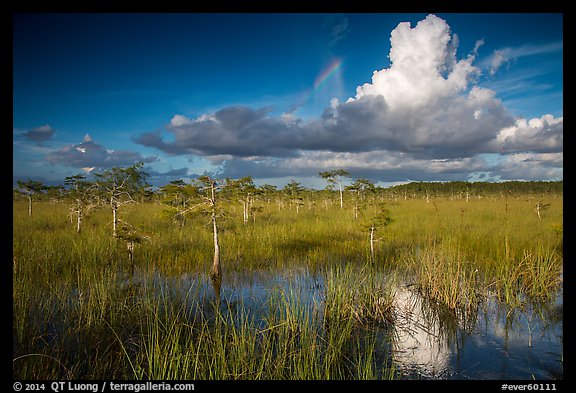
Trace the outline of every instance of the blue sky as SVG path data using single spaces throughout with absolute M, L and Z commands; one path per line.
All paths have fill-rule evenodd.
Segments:
M 307 186 L 324 186 L 317 172 L 344 167 L 355 177 L 366 177 L 382 185 L 410 181 L 486 180 L 562 180 L 563 174 L 563 14 L 425 14 L 358 13 L 344 14 L 39 14 L 21 13 L 13 16 L 13 181 L 31 178 L 55 185 L 69 175 L 94 172 L 143 161 L 155 186 L 209 172 L 220 177 L 254 176 L 256 182 L 283 185 L 293 177 Z

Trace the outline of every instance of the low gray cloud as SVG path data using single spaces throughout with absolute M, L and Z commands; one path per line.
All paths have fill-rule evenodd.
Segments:
M 184 167 L 176 169 L 172 169 L 165 172 L 162 172 L 156 171 L 146 166 L 145 170 L 150 176 L 157 177 L 184 177 L 188 175 L 188 168 Z
M 503 180 L 524 180 L 529 181 L 558 179 L 562 179 L 563 175 L 563 153 L 519 153 L 505 156 L 502 162 L 493 168 L 492 174 L 499 177 Z
M 189 174 L 189 169 L 186 167 L 171 169 L 163 172 L 155 170 L 150 166 L 146 166 L 142 169 L 149 175 L 147 181 L 154 186 L 162 186 L 172 181 L 177 180 L 182 180 L 190 178 L 196 178 L 200 175 L 194 173 Z
M 160 133 L 144 133 L 133 140 L 137 143 L 176 155 L 191 154 L 204 156 L 227 155 L 235 157 L 294 157 L 302 150 L 312 151 L 359 152 L 383 149 L 408 152 L 417 152 L 431 158 L 458 157 L 476 154 L 480 145 L 489 143 L 502 127 L 514 125 L 513 119 L 500 103 L 483 90 L 473 89 L 467 97 L 456 96 L 436 100 L 434 104 L 417 108 L 399 108 L 391 111 L 384 96 L 369 95 L 326 109 L 321 118 L 308 121 L 269 117 L 266 108 L 256 110 L 239 106 L 225 108 L 211 115 L 191 120 L 178 114 L 177 121 L 173 119 L 167 130 L 174 135 L 174 141 L 165 141 Z
M 154 156 L 143 157 L 140 153 L 126 150 L 110 150 L 94 142 L 92 138 L 87 134 L 81 143 L 73 145 L 68 145 L 61 148 L 48 154 L 45 159 L 52 164 L 59 164 L 72 167 L 84 169 L 90 171 L 96 168 L 110 168 L 116 166 L 123 166 L 132 165 L 139 162 L 149 163 L 159 160 Z
M 29 130 L 23 133 L 23 135 L 26 139 L 38 142 L 48 141 L 46 140 L 50 139 L 54 135 L 55 131 L 50 125 L 42 125 L 44 126 L 37 127 Z
M 300 156 L 285 159 L 269 158 L 250 159 L 244 158 L 234 158 L 223 162 L 221 176 L 226 177 L 237 178 L 249 174 L 256 178 L 301 177 L 318 177 L 319 172 L 339 168 L 346 168 L 354 178 L 362 177 L 384 182 L 414 180 L 464 180 L 470 172 L 491 171 L 491 165 L 480 157 L 474 157 L 455 159 L 422 159 L 416 154 L 383 150 L 356 153 L 346 152 L 321 152 L 317 151 L 303 152 Z
M 293 150 L 299 147 L 292 138 L 301 132 L 299 123 L 287 123 L 281 119 L 269 117 L 270 108 L 264 108 L 255 110 L 242 106 L 232 106 L 220 110 L 209 116 L 203 116 L 193 120 L 180 115 L 174 116 L 167 130 L 175 136 L 173 141 L 166 142 L 158 132 L 145 133 L 133 139 L 135 142 L 148 147 L 154 147 L 169 154 L 177 155 L 192 154 L 208 156 L 224 154 L 243 157 L 256 155 L 277 156 L 289 156 L 294 154 Z

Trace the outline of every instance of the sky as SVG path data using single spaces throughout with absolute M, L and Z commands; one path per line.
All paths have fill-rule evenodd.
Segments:
M 13 14 L 13 181 L 31 179 L 50 184 L 62 184 L 65 177 L 79 174 L 90 175 L 115 167 L 126 167 L 142 161 L 150 183 L 158 187 L 179 178 L 188 181 L 205 173 L 222 179 L 252 176 L 257 184 L 271 183 L 281 188 L 293 178 L 307 187 L 325 187 L 318 172 L 345 168 L 353 178 L 366 178 L 382 186 L 414 181 L 454 181 L 563 180 L 563 15 L 551 13 L 437 13 L 346 13 L 214 13 L 73 14 L 19 13 Z

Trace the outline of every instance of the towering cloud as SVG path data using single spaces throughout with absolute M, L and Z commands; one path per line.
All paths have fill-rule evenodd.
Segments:
M 423 107 L 432 104 L 435 100 L 447 97 L 452 97 L 466 89 L 470 78 L 480 73 L 479 69 L 472 65 L 475 55 L 470 55 L 465 59 L 457 61 L 456 52 L 458 45 L 458 35 L 451 35 L 450 29 L 445 21 L 433 15 L 429 15 L 425 20 L 421 21 L 412 29 L 409 22 L 400 23 L 396 29 L 391 32 L 390 68 L 374 72 L 371 84 L 366 84 L 357 88 L 356 99 L 366 95 L 379 95 L 384 97 L 391 109 Z

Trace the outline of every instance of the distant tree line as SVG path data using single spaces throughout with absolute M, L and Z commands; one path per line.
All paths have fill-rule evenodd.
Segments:
M 346 171 L 341 170 L 329 172 L 321 172 L 319 176 L 327 181 L 326 189 L 307 188 L 293 178 L 282 188 L 268 184 L 256 186 L 251 175 L 238 179 L 223 179 L 219 181 L 226 186 L 217 190 L 228 199 L 238 201 L 243 207 L 243 219 L 246 224 L 257 210 L 257 199 L 268 202 L 282 198 L 299 210 L 307 198 L 319 201 L 327 208 L 327 202 L 332 200 L 335 195 L 339 206 L 343 208 L 345 195 L 354 203 L 359 203 L 369 197 L 378 197 L 388 199 L 424 199 L 439 198 L 462 199 L 494 197 L 508 197 L 558 195 L 563 193 L 563 181 L 527 181 L 481 182 L 452 181 L 446 182 L 414 182 L 388 187 L 376 186 L 372 181 L 362 178 L 354 178 Z M 140 202 L 149 201 L 165 202 L 186 209 L 187 200 L 197 196 L 198 178 L 187 184 L 184 180 L 175 180 L 163 186 L 154 188 L 145 182 L 147 174 L 133 166 L 129 168 L 115 168 L 96 175 L 100 180 L 99 184 L 104 184 L 106 175 L 112 179 L 122 173 L 130 172 L 134 175 L 138 174 L 134 181 L 132 193 L 124 194 L 139 198 Z M 32 214 L 32 200 L 37 201 L 63 202 L 70 198 L 78 200 L 78 196 L 94 190 L 94 182 L 88 182 L 83 174 L 65 178 L 64 185 L 48 186 L 39 181 L 18 181 L 13 191 L 13 200 L 29 200 L 29 213 Z M 349 185 L 343 186 L 343 179 L 349 179 Z M 107 190 L 113 195 L 115 191 Z
M 402 198 L 406 199 L 439 197 L 457 199 L 492 197 L 502 197 L 537 196 L 557 194 L 563 193 L 563 181 L 517 181 L 495 182 L 476 182 L 452 181 L 450 182 L 413 182 L 388 188 L 384 192 L 389 196 L 396 198 Z

